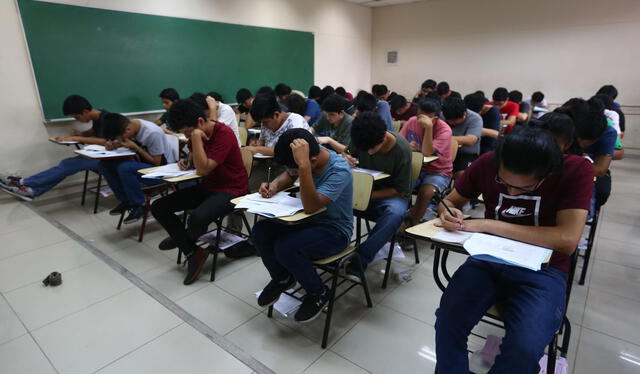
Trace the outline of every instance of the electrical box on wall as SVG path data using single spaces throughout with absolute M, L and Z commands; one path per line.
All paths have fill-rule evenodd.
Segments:
M 387 65 L 388 64 L 396 64 L 398 61 L 398 51 L 387 51 L 386 58 Z

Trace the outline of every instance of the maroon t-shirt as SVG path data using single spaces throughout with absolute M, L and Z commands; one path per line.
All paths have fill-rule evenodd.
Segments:
M 200 187 L 209 192 L 226 192 L 238 196 L 246 194 L 248 190 L 248 176 L 242 158 L 238 144 L 237 138 L 231 129 L 222 123 L 216 121 L 213 134 L 209 140 L 203 143 L 205 152 L 208 158 L 217 162 L 218 166 L 207 175 L 203 177 Z M 192 146 L 191 141 L 188 142 L 189 150 Z
M 409 107 L 403 114 L 399 115 L 394 113 L 392 116 L 394 120 L 402 121 L 406 121 L 410 119 L 412 117 L 417 115 L 417 107 L 415 103 L 410 103 Z
M 515 196 L 507 194 L 507 187 L 496 182 L 497 165 L 492 152 L 487 152 L 472 163 L 455 185 L 456 190 L 464 197 L 469 199 L 476 198 L 482 193 L 485 205 L 485 218 L 498 220 L 519 225 L 536 226 L 556 226 L 556 212 L 567 209 L 580 209 L 589 210 L 593 186 L 594 171 L 590 162 L 585 158 L 573 155 L 565 155 L 562 173 L 549 175 L 535 192 Z M 557 252 L 553 252 L 549 265 L 568 273 L 570 265 L 570 256 Z

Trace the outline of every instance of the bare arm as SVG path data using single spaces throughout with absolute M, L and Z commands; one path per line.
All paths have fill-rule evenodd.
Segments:
M 206 135 L 201 129 L 197 129 L 192 132 L 191 136 L 192 148 L 192 153 L 191 151 L 194 166 L 198 175 L 202 176 L 206 176 L 218 166 L 218 163 L 214 160 L 209 158 L 206 154 L 204 148 L 204 140 L 206 139 Z
M 516 123 L 516 116 L 512 115 L 513 116 L 509 116 L 506 120 L 502 120 L 500 121 L 501 125 L 503 125 L 514 126 Z
M 457 140 L 459 146 L 472 146 L 476 144 L 478 140 L 478 137 L 474 135 L 465 135 L 463 136 L 453 136 L 452 138 L 456 140 Z
M 593 165 L 595 176 L 598 177 L 605 175 L 610 166 L 612 159 L 612 157 L 608 155 L 601 155 L 595 159 Z
M 499 131 L 487 128 L 483 128 L 481 134 L 481 136 L 485 137 L 496 138 L 496 140 L 499 136 Z

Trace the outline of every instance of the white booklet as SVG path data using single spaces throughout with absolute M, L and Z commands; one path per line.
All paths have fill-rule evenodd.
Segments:
M 142 178 L 152 179 L 159 178 L 172 178 L 187 175 L 195 174 L 195 169 L 183 170 L 180 169 L 177 163 L 172 163 L 157 168 L 153 171 L 142 176 Z
M 385 172 L 380 171 L 362 168 L 358 167 L 354 167 L 353 169 L 352 167 L 352 172 L 358 172 L 368 174 L 373 176 L 374 178 L 384 173 Z
M 259 198 L 265 201 L 259 201 L 258 197 L 250 195 L 242 199 L 235 207 L 241 209 L 247 209 L 247 212 L 261 215 L 272 218 L 290 216 L 295 214 L 303 209 L 302 201 L 298 198 L 290 197 L 285 192 L 284 196 L 279 194 L 269 199 Z

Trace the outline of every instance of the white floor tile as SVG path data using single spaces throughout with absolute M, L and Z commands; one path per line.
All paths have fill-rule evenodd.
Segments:
M 188 325 L 183 324 L 102 369 L 96 373 L 103 374 L 130 374 L 138 373 L 171 374 L 188 372 L 199 373 L 213 372 L 218 373 L 252 373 L 250 369 L 235 358 Z
M 174 301 L 186 296 L 210 284 L 208 274 L 204 272 L 197 281 L 190 285 L 186 286 L 183 283 L 186 273 L 186 267 L 174 263 L 159 267 L 144 273 L 139 274 L 139 277 L 162 294 Z
M 609 335 L 618 337 L 624 340 L 640 345 L 640 324 L 638 324 L 638 317 L 640 314 L 640 301 L 625 298 L 592 289 L 589 290 L 583 325 L 584 327 Z
M 232 342 L 279 374 L 300 373 L 313 363 L 324 351 L 319 344 L 310 340 L 291 329 L 269 318 L 265 315 L 261 314 L 226 336 Z
M 599 222 L 599 236 L 602 240 L 603 238 L 623 241 L 629 243 L 638 243 L 640 240 L 640 232 L 639 227 L 627 224 L 612 222 L 602 221 L 604 222 Z
M 338 373 L 343 374 L 365 374 L 369 372 L 361 368 L 345 359 L 330 351 L 326 351 L 317 361 L 306 370 L 303 372 L 306 374 L 334 374 Z
M 179 300 L 178 304 L 184 309 L 206 324 L 218 333 L 224 335 L 246 322 L 258 314 L 260 310 L 251 306 L 220 289 L 214 284 L 210 284 L 205 287 Z
M 435 312 L 439 305 L 442 292 L 436 284 L 431 274 L 420 271 L 412 273 L 412 280 L 408 283 L 400 286 L 387 296 L 381 304 L 385 306 L 415 318 L 433 326 L 435 323 Z
M 25 335 L 7 343 L 0 345 L 0 372 L 9 374 L 14 373 L 43 374 L 53 374 L 57 372 L 51 365 L 33 340 L 30 335 Z
M 640 269 L 640 252 L 637 247 L 637 243 L 629 243 L 611 239 L 599 239 L 596 244 L 596 250 L 592 254 L 592 259 L 594 254 L 597 259 L 617 264 Z
M 341 356 L 373 373 L 426 373 L 433 372 L 435 365 L 435 334 L 432 326 L 400 314 L 389 308 L 378 306 L 371 312 L 367 314 L 358 324 L 333 346 L 332 350 Z
M 583 329 L 579 345 L 574 373 L 577 374 L 600 374 L 604 373 L 627 374 L 636 374 L 640 372 L 640 346 L 634 345 L 624 341 L 587 329 Z
M 13 339 L 26 333 L 27 331 L 22 323 L 6 301 L 3 297 L 0 297 L 0 344 L 8 341 Z
M 134 288 L 48 325 L 31 333 L 59 371 L 65 373 L 85 373 L 94 371 L 119 358 L 182 323 L 177 317 L 139 289 Z
M 71 269 L 96 261 L 98 259 L 85 248 L 73 241 L 68 240 L 63 242 L 33 250 L 26 253 L 8 258 L 0 261 L 0 291 L 5 292 L 32 283 L 40 281 L 46 277 L 50 272 L 55 271 L 62 272 L 64 281 L 64 271 Z
M 56 287 L 45 287 L 38 282 L 6 293 L 6 298 L 18 314 L 29 330 L 33 330 L 67 315 L 82 309 L 132 287 L 131 283 L 108 266 L 102 262 L 96 262 L 63 273 L 63 285 Z
M 592 258 L 589 271 L 591 272 L 589 287 L 603 292 L 634 299 L 640 302 L 640 269 L 619 265 L 604 261 L 593 259 Z
M 108 255 L 134 274 L 138 274 L 162 267 L 171 265 L 173 263 L 169 259 L 161 254 L 159 250 L 154 250 L 142 244 L 138 243 L 137 245 L 133 245 L 128 247 L 110 252 Z
M 0 249 L 0 260 L 13 256 L 27 252 L 31 250 L 58 243 L 69 239 L 65 234 L 47 222 L 41 223 L 12 232 L 0 235 L 0 240 L 3 244 Z
M 258 306 L 255 292 L 262 290 L 271 279 L 261 260 L 259 260 L 215 282 L 217 286 L 223 289 L 252 306 L 262 309 Z

